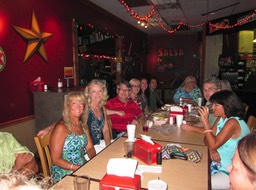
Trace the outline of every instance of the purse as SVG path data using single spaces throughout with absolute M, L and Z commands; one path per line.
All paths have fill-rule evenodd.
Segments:
M 201 152 L 199 152 L 199 151 L 184 147 L 179 147 L 175 145 L 167 145 L 162 148 L 162 159 L 179 159 L 186 160 L 198 163 L 199 162 L 201 161 L 202 157 L 203 156 Z

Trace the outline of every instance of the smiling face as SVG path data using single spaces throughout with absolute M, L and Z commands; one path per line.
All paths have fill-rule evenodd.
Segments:
M 151 89 L 155 90 L 157 87 L 157 80 L 155 79 L 151 79 L 150 84 L 149 85 Z
M 91 99 L 92 104 L 99 104 L 103 97 L 103 87 L 101 85 L 97 84 L 92 84 L 89 89 L 89 96 Z
M 132 85 L 131 83 L 131 93 L 138 95 L 137 94 L 139 93 L 140 89 L 140 83 L 138 80 L 136 83 L 135 81 Z
M 148 87 L 148 84 L 146 79 L 142 79 L 141 82 L 141 88 L 144 92 Z
M 76 97 L 71 97 L 70 100 L 68 107 L 69 109 L 69 114 L 72 118 L 73 117 L 79 118 L 81 115 L 84 109 L 84 100 Z
M 213 94 L 218 91 L 219 91 L 215 84 L 211 83 L 205 83 L 203 86 L 203 92 L 204 98 L 208 101 Z
M 130 90 L 125 84 L 121 84 L 117 90 L 117 95 L 120 100 L 120 101 L 125 102 L 127 102 L 129 95 Z
M 249 181 L 248 176 L 248 172 L 241 160 L 239 156 L 238 151 L 236 150 L 232 161 L 232 165 L 228 166 L 228 170 L 230 173 L 229 177 L 230 179 L 230 189 L 233 190 L 250 189 L 255 189 L 255 188 L 251 182 Z

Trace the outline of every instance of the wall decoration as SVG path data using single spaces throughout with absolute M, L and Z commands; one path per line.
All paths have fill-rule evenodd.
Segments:
M 3 70 L 6 64 L 6 57 L 4 52 L 2 48 L 0 46 L 0 72 Z
M 177 58 L 180 57 L 184 57 L 184 49 L 182 48 L 158 48 L 157 51 L 157 71 L 160 72 L 169 72 L 169 71 L 173 72 L 178 70 L 179 68 L 177 61 Z
M 27 47 L 23 62 L 24 63 L 25 62 L 36 53 L 38 53 L 47 63 L 48 61 L 47 56 L 45 50 L 44 43 L 54 34 L 43 32 L 41 32 L 39 27 L 34 11 L 32 15 L 31 29 L 27 29 L 16 26 L 13 26 L 16 31 L 27 43 Z

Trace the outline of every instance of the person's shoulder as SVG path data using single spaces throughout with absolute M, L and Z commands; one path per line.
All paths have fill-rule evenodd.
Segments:
M 63 120 L 59 121 L 55 124 L 54 131 L 66 131 L 67 129 L 67 127 Z

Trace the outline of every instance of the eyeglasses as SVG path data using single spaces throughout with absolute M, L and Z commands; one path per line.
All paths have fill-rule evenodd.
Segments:
M 132 85 L 132 87 L 140 88 L 140 85 Z
M 203 89 L 203 92 L 216 92 L 214 91 L 218 88 L 211 88 L 207 89 Z
M 118 90 L 125 92 L 129 92 L 131 90 L 129 89 L 122 89 L 118 88 Z

